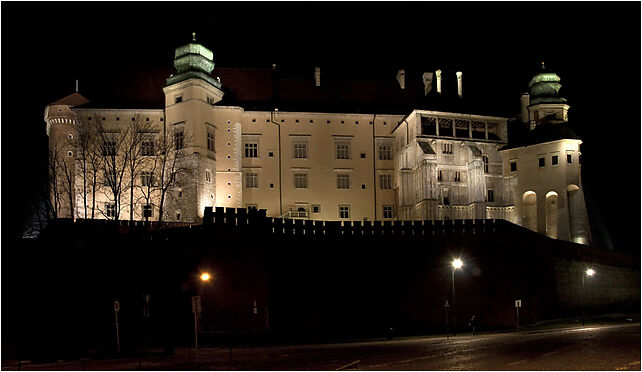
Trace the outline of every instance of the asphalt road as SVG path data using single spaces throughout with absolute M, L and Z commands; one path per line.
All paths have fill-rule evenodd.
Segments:
M 154 357 L 143 360 L 131 359 L 86 362 L 85 368 L 89 370 L 133 370 L 137 369 L 158 370 L 326 370 L 349 369 L 372 370 L 640 370 L 640 323 L 634 324 L 594 326 L 518 333 L 483 334 L 474 336 L 460 335 L 448 340 L 444 337 L 432 337 L 382 341 L 352 342 L 348 343 L 247 348 L 233 349 L 231 362 L 228 349 L 210 348 L 200 350 L 198 366 L 187 361 L 194 356 L 189 349 L 178 350 L 173 357 Z M 79 361 L 41 365 L 22 365 L 23 370 L 36 369 L 78 370 L 82 368 Z M 8 365 L 2 365 L 3 370 L 16 369 Z

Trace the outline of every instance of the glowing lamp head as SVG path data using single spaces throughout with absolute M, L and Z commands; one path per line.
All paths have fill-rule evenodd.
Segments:
M 454 269 L 460 269 L 463 265 L 463 263 L 461 259 L 457 258 L 458 259 L 454 259 L 451 264 Z
M 205 282 L 209 281 L 211 278 L 210 274 L 206 273 L 202 273 L 204 274 L 201 274 L 200 279 Z
M 585 272 L 588 277 L 592 276 L 596 273 L 595 272 L 594 270 L 589 268 L 589 270 L 588 268 Z

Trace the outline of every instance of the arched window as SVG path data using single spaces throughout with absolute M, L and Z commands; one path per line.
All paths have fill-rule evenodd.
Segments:
M 533 231 L 537 231 L 537 196 L 535 192 L 531 191 L 526 191 L 522 197 L 522 203 L 523 207 L 522 216 L 523 226 Z
M 558 235 L 558 195 L 555 191 L 551 191 L 546 194 L 546 235 L 551 238 L 557 239 Z
M 489 173 L 489 159 L 487 155 L 483 155 L 484 173 Z

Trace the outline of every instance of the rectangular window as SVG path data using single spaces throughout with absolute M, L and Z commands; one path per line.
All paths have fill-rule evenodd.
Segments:
M 153 186 L 154 178 L 153 180 L 153 175 L 151 172 L 147 172 L 145 171 L 141 173 L 141 185 L 144 186 Z
M 258 210 L 258 205 L 256 204 L 248 204 L 246 205 L 247 211 L 254 210 Z
M 442 143 L 442 153 L 445 154 L 453 154 L 453 148 L 452 144 L 448 143 L 444 143 L 443 145 Z
M 214 133 L 210 131 L 208 131 L 207 136 L 207 146 L 208 150 L 215 151 L 215 140 Z
M 393 218 L 393 206 L 389 205 L 384 205 L 383 208 L 383 218 Z
M 337 188 L 340 189 L 349 189 L 350 187 L 350 179 L 348 174 L 338 174 L 337 177 Z
M 540 169 L 541 167 L 545 167 L 545 158 L 543 157 L 538 158 L 539 164 Z
M 208 95 L 206 99 L 208 104 L 212 105 L 216 104 L 215 103 L 214 99 L 210 96 L 209 97 Z
M 515 161 L 511 161 L 510 164 L 510 171 L 512 172 L 516 172 L 517 170 L 517 162 Z
M 149 218 L 153 217 L 153 210 L 151 205 L 143 205 L 143 217 L 145 218 Z
M 256 173 L 246 173 L 245 176 L 245 187 L 248 188 L 258 188 L 258 174 Z
M 110 218 L 114 218 L 116 214 L 116 211 L 115 204 L 110 203 L 106 203 L 105 206 L 106 213 L 106 217 Z
M 440 170 L 438 170 L 437 180 L 440 181 L 442 181 L 442 171 Z
M 345 219 L 350 218 L 350 206 L 348 205 L 339 205 L 339 209 L 338 207 L 339 213 L 339 218 Z
M 206 182 L 211 182 L 211 171 L 208 169 L 206 169 L 205 172 L 205 178 Z
M 558 165 L 558 155 L 553 155 L 552 158 L 552 165 L 555 166 L 553 165 Z
M 150 140 L 146 140 L 148 141 L 143 141 L 141 145 L 141 155 L 146 156 L 150 156 L 154 155 L 154 142 Z
M 116 154 L 116 142 L 114 141 L 105 141 L 103 145 L 103 154 L 106 156 L 115 156 Z
M 483 155 L 482 159 L 483 161 L 484 169 L 484 173 L 489 173 L 489 159 L 487 155 Z
M 567 162 L 568 164 L 572 164 L 572 156 L 571 154 L 567 154 Z
M 294 187 L 297 188 L 307 188 L 308 186 L 308 177 L 307 173 L 295 173 L 294 176 Z
M 392 146 L 388 144 L 384 144 L 386 145 L 380 145 L 378 146 L 378 150 L 379 160 L 391 160 L 392 158 Z
M 350 144 L 346 143 L 337 143 L 336 146 L 336 159 L 350 159 Z
M 379 178 L 379 185 L 380 189 L 392 189 L 392 175 L 380 175 Z
M 312 213 L 320 213 L 320 205 L 312 205 Z
M 494 190 L 490 189 L 488 190 L 487 191 L 487 202 L 494 202 Z
M 184 146 L 184 133 L 182 129 L 175 131 L 175 149 L 178 150 L 183 148 Z
M 307 158 L 307 143 L 294 143 L 293 148 L 294 154 L 294 158 L 300 159 L 304 159 Z
M 178 103 L 182 102 L 182 95 L 177 95 L 174 100 L 176 105 L 177 102 Z
M 455 171 L 454 174 L 454 181 L 456 182 L 460 182 L 461 180 L 461 175 L 460 171 Z
M 258 143 L 245 143 L 244 146 L 244 154 L 246 158 L 258 158 Z

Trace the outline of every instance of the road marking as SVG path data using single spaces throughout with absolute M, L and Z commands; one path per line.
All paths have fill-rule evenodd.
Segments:
M 411 358 L 403 360 L 391 362 L 372 365 L 368 366 L 367 369 L 376 368 L 391 365 L 407 363 L 420 360 L 425 360 L 437 357 L 439 355 L 431 355 L 427 356 L 414 358 Z

